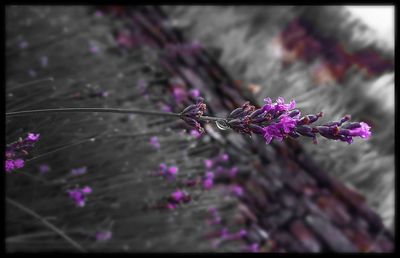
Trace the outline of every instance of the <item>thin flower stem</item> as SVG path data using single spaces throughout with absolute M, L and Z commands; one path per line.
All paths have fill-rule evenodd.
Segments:
M 6 113 L 7 117 L 19 116 L 30 115 L 36 115 L 50 113 L 74 113 L 89 112 L 112 113 L 120 113 L 137 114 L 150 115 L 161 116 L 165 116 L 180 117 L 179 113 L 166 112 L 154 111 L 149 111 L 137 109 L 131 109 L 109 108 L 60 108 L 56 109 L 50 109 L 30 110 L 10 112 Z M 226 118 L 211 117 L 207 116 L 201 116 L 198 120 L 209 121 L 226 121 Z
M 86 250 L 80 245 L 75 241 L 68 236 L 61 230 L 48 221 L 38 214 L 30 209 L 19 203 L 7 197 L 6 196 L 6 201 L 10 204 L 19 209 L 25 212 L 39 220 L 49 228 L 55 232 L 80 251 L 82 252 L 86 252 Z
M 202 116 L 198 119 L 200 120 L 209 121 L 224 121 L 225 123 L 226 119 L 225 118 L 213 117 L 206 116 Z
M 153 111 L 148 111 L 137 109 L 129 109 L 109 108 L 61 108 L 57 109 L 47 109 L 33 110 L 19 111 L 6 113 L 6 116 L 10 116 L 9 117 L 13 116 L 34 115 L 46 113 L 73 113 L 90 112 L 113 113 L 117 113 L 140 114 L 151 115 L 166 116 L 170 116 L 179 117 L 178 113 L 165 112 Z

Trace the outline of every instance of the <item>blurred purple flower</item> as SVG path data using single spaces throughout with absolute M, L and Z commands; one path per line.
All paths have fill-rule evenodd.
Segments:
M 31 69 L 28 70 L 28 75 L 31 77 L 36 77 L 37 74 L 35 70 Z
M 107 241 L 111 239 L 112 237 L 112 232 L 110 231 L 101 231 L 96 233 L 96 240 L 99 241 Z
M 19 44 L 19 48 L 22 49 L 24 49 L 28 47 L 29 45 L 27 41 L 21 41 Z
M 24 166 L 24 160 L 20 159 L 16 159 L 15 161 L 14 159 L 14 165 L 16 169 L 21 168 Z
M 13 170 L 15 169 L 14 161 L 12 160 L 6 160 L 5 163 L 5 169 L 7 173 L 9 173 Z
M 178 170 L 178 168 L 174 166 L 170 166 L 172 167 L 169 167 L 167 171 L 167 175 L 171 176 L 175 176 L 177 174 Z
M 243 194 L 243 188 L 241 186 L 237 185 L 234 185 L 230 187 L 230 192 L 234 195 L 238 197 L 242 196 Z
M 76 188 L 71 190 L 67 190 L 67 192 L 70 198 L 74 201 L 76 206 L 79 207 L 84 207 L 85 205 L 86 199 L 86 195 L 92 193 L 92 189 L 90 187 L 86 186 L 82 188 Z
M 259 245 L 258 243 L 255 243 L 251 244 L 249 247 L 248 245 L 247 251 L 252 252 L 259 252 Z
M 212 168 L 213 164 L 213 161 L 210 159 L 205 159 L 204 162 L 205 167 L 208 169 Z
M 183 199 L 184 195 L 184 193 L 182 191 L 178 190 L 174 192 L 171 195 L 172 200 L 176 201 L 174 202 L 179 202 Z
M 35 142 L 38 141 L 40 134 L 28 133 L 28 136 L 26 138 L 27 141 Z
M 200 97 L 200 91 L 197 89 L 191 89 L 189 92 L 189 96 L 193 98 L 194 99 L 198 99 L 196 98 Z
M 75 176 L 85 174 L 87 173 L 87 168 L 85 165 L 84 167 L 76 168 L 71 170 L 70 173 Z
M 190 135 L 195 138 L 197 138 L 201 137 L 202 133 L 201 135 L 197 130 L 192 129 L 191 131 L 190 129 Z
M 40 166 L 39 164 L 39 170 L 40 174 L 44 174 L 50 172 L 51 169 L 49 165 L 45 164 L 41 164 Z
M 203 185 L 204 189 L 208 190 L 212 188 L 214 183 L 213 180 L 213 178 L 207 178 L 203 180 Z
M 42 67 L 47 67 L 48 63 L 48 57 L 46 56 L 42 56 L 40 59 L 40 63 Z
M 157 136 L 153 136 L 150 138 L 150 142 L 151 146 L 152 146 L 156 149 L 159 149 L 160 147 L 160 145 L 158 141 L 158 137 Z
M 39 138 L 39 134 L 29 133 L 25 139 L 20 138 L 16 141 L 6 146 L 5 155 L 6 160 L 5 161 L 5 169 L 7 173 L 11 172 L 13 170 L 21 168 L 24 166 L 24 161 L 23 157 L 29 155 L 28 151 L 32 148 L 33 148 L 35 143 L 37 142 Z

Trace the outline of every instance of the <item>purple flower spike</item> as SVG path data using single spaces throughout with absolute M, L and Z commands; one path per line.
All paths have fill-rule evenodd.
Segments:
M 311 137 L 314 143 L 317 144 L 317 134 L 329 139 L 343 141 L 349 143 L 353 143 L 353 137 L 360 137 L 366 139 L 371 136 L 370 126 L 363 122 L 350 123 L 344 124 L 351 118 L 348 114 L 339 121 L 334 121 L 318 126 L 312 125 L 324 114 L 321 112 L 300 117 L 301 112 L 295 108 L 296 104 L 293 99 L 289 104 L 285 104 L 283 97 L 278 97 L 274 104 L 270 98 L 264 98 L 264 104 L 261 108 L 257 109 L 248 102 L 244 103 L 241 108 L 237 108 L 230 113 L 226 119 L 227 126 L 236 131 L 248 135 L 255 134 L 262 135 L 266 143 L 270 144 L 272 140 L 281 141 L 289 136 L 295 138 L 302 136 Z
M 201 126 L 202 125 L 198 122 L 198 118 L 200 118 L 203 114 L 206 109 L 206 105 L 203 101 L 203 99 L 199 97 L 200 98 L 197 98 L 196 104 L 193 104 L 185 108 L 180 114 L 180 118 L 186 122 L 189 125 L 193 127 L 201 134 L 205 131 L 204 130 Z
M 112 232 L 110 231 L 101 231 L 96 233 L 96 240 L 99 241 L 107 241 L 111 239 L 112 237 Z

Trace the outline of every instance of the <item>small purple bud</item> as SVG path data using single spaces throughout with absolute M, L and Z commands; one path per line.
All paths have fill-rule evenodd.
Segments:
M 15 169 L 14 162 L 13 160 L 6 160 L 5 163 L 5 169 L 7 173 L 9 173 L 13 170 Z
M 26 138 L 27 141 L 34 142 L 38 141 L 40 134 L 28 133 L 28 136 Z
M 178 190 L 174 192 L 171 195 L 171 199 L 176 202 L 180 202 L 184 197 L 184 193 L 182 191 Z
M 24 167 L 24 160 L 20 159 L 16 159 L 15 161 L 14 159 L 14 165 L 16 169 Z
M 168 168 L 167 174 L 171 176 L 175 176 L 177 174 L 178 170 L 178 168 L 174 166 L 172 166 Z
M 213 186 L 213 179 L 211 178 L 207 178 L 203 181 L 203 185 L 204 189 L 205 189 L 207 190 L 212 188 Z
M 49 165 L 45 164 L 41 164 L 40 166 L 39 164 L 39 170 L 40 174 L 44 174 L 50 172 L 51 169 Z
M 195 99 L 199 97 L 200 95 L 200 91 L 197 89 L 193 89 L 189 91 L 189 96 L 190 96 Z
M 99 241 L 107 241 L 111 239 L 112 237 L 112 232 L 110 231 L 100 231 L 102 232 L 97 232 L 96 235 L 96 240 Z
M 204 162 L 205 167 L 208 169 L 212 168 L 213 164 L 213 161 L 209 159 L 205 159 Z
M 86 186 L 80 190 L 83 192 L 81 193 L 88 194 L 92 193 L 92 188 L 88 186 Z
M 150 145 L 156 149 L 159 149 L 160 147 L 160 145 L 158 141 L 158 137 L 156 136 L 152 136 L 150 139 Z

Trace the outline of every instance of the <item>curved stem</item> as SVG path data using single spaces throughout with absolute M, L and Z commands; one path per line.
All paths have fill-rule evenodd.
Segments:
M 110 108 L 60 108 L 56 109 L 46 109 L 34 110 L 18 111 L 6 113 L 6 116 L 10 117 L 14 116 L 33 115 L 41 114 L 46 113 L 73 113 L 90 112 L 113 113 L 117 113 L 140 114 L 151 115 L 166 116 L 170 116 L 179 117 L 179 114 L 175 113 L 168 112 L 152 111 L 148 111 L 137 109 L 130 109 Z
M 80 251 L 82 252 L 86 252 L 86 250 L 75 241 L 68 236 L 61 230 L 59 229 L 51 223 L 30 209 L 19 203 L 7 197 L 6 196 L 6 201 L 10 204 L 19 209 L 29 214 L 39 220 L 48 227 L 59 235 L 76 248 Z
M 157 116 L 170 116 L 180 118 L 180 113 L 165 112 L 155 111 L 150 111 L 138 109 L 131 109 L 109 108 L 57 108 L 55 109 L 48 109 L 30 110 L 10 112 L 6 113 L 7 117 L 19 116 L 32 115 L 36 115 L 50 113 L 81 113 L 90 112 L 109 113 L 132 114 L 154 115 Z M 206 116 L 201 116 L 198 120 L 209 121 L 226 121 L 226 119 L 222 118 Z

